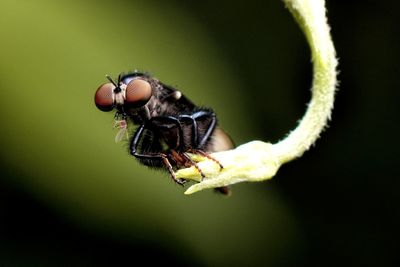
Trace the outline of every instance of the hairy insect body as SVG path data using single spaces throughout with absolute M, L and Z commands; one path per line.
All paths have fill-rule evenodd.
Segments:
M 211 158 L 208 153 L 225 150 L 233 149 L 233 143 L 228 135 L 221 129 L 217 127 L 217 119 L 215 113 L 209 108 L 199 107 L 194 104 L 179 91 L 170 86 L 166 85 L 154 78 L 142 73 L 135 72 L 120 75 L 117 83 L 108 77 L 110 82 L 100 86 L 95 95 L 95 102 L 98 108 L 104 111 L 117 110 L 115 117 L 123 120 L 130 120 L 135 124 L 139 125 L 131 139 L 129 149 L 131 154 L 137 158 L 144 165 L 156 168 L 166 168 L 175 182 L 183 184 L 183 180 L 175 178 L 174 171 L 183 167 L 195 166 L 203 177 L 204 176 L 196 163 L 191 160 L 187 153 L 196 153 Z M 224 193 L 228 192 L 225 187 L 218 190 Z M 215 160 L 216 164 L 222 165 Z

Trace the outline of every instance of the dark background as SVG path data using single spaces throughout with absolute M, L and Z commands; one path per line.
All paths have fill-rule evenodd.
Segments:
M 139 166 L 128 154 L 125 146 L 113 143 L 112 115 L 98 112 L 92 103 L 94 91 L 107 73 L 116 76 L 119 72 L 137 68 L 148 71 L 165 82 L 176 86 L 197 103 L 211 106 L 217 111 L 222 127 L 229 132 L 238 144 L 257 139 L 276 142 L 296 126 L 310 97 L 311 71 L 310 55 L 305 39 L 281 1 L 204 1 L 195 4 L 177 0 L 162 4 L 155 1 L 4 1 L 0 5 L 0 94 L 1 104 L 0 161 L 0 266 L 97 266 L 136 265 L 141 261 L 179 266 L 398 266 L 399 180 L 397 168 L 399 163 L 399 57 L 398 2 L 391 1 L 327 1 L 328 16 L 339 60 L 340 84 L 330 125 L 316 145 L 300 159 L 285 165 L 270 182 L 236 185 L 230 198 L 225 199 L 210 192 L 202 192 L 188 197 L 164 175 Z

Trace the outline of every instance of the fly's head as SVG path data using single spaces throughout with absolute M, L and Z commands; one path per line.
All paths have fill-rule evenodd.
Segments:
M 139 110 L 147 104 L 152 95 L 152 88 L 149 82 L 144 78 L 146 77 L 139 76 L 129 79 L 123 79 L 120 74 L 117 82 L 114 82 L 111 77 L 107 75 L 108 82 L 101 85 L 97 90 L 94 98 L 97 108 L 104 112 L 116 110 L 118 115 L 126 116 L 128 111 L 134 111 Z
M 135 72 L 134 73 L 120 74 L 116 83 L 108 76 L 106 76 L 109 82 L 102 84 L 97 90 L 95 96 L 95 103 L 98 108 L 103 111 L 109 111 L 116 110 L 116 119 L 125 118 L 130 118 L 136 124 L 141 124 L 153 117 L 164 115 L 172 115 L 191 110 L 196 107 L 190 100 L 183 96 L 181 92 L 170 86 L 164 84 L 158 80 L 146 74 Z
M 139 73 L 135 73 L 134 75 L 124 76 L 120 74 L 116 83 L 111 77 L 107 75 L 108 82 L 101 85 L 97 90 L 94 98 L 95 104 L 99 110 L 106 112 L 115 111 L 114 122 L 114 126 L 120 130 L 116 137 L 116 141 L 120 141 L 119 136 L 125 136 L 127 129 L 127 121 L 128 117 L 137 122 L 142 122 L 150 118 L 148 104 L 153 95 L 153 89 L 147 76 L 142 75 Z

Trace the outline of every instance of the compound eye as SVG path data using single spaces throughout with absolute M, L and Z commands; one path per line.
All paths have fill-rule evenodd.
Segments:
M 144 105 L 148 102 L 151 97 L 152 93 L 151 85 L 146 81 L 139 79 L 135 79 L 131 81 L 127 84 L 126 91 L 126 96 L 125 103 L 131 107 L 140 107 Z
M 114 105 L 114 99 L 113 95 L 114 93 L 113 91 L 115 87 L 112 83 L 105 83 L 98 88 L 95 94 L 95 103 L 98 109 L 102 111 L 110 111 L 113 109 Z

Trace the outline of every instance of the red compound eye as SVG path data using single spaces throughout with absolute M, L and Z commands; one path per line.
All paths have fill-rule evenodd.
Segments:
M 148 102 L 152 95 L 152 91 L 151 86 L 148 82 L 141 79 L 135 79 L 131 81 L 127 84 L 126 90 L 126 94 L 125 103 L 130 106 L 133 107 L 140 107 L 144 105 Z
M 102 111 L 110 111 L 113 109 L 114 105 L 114 93 L 113 91 L 115 87 L 112 83 L 105 83 L 98 88 L 95 94 L 95 103 L 98 109 Z

